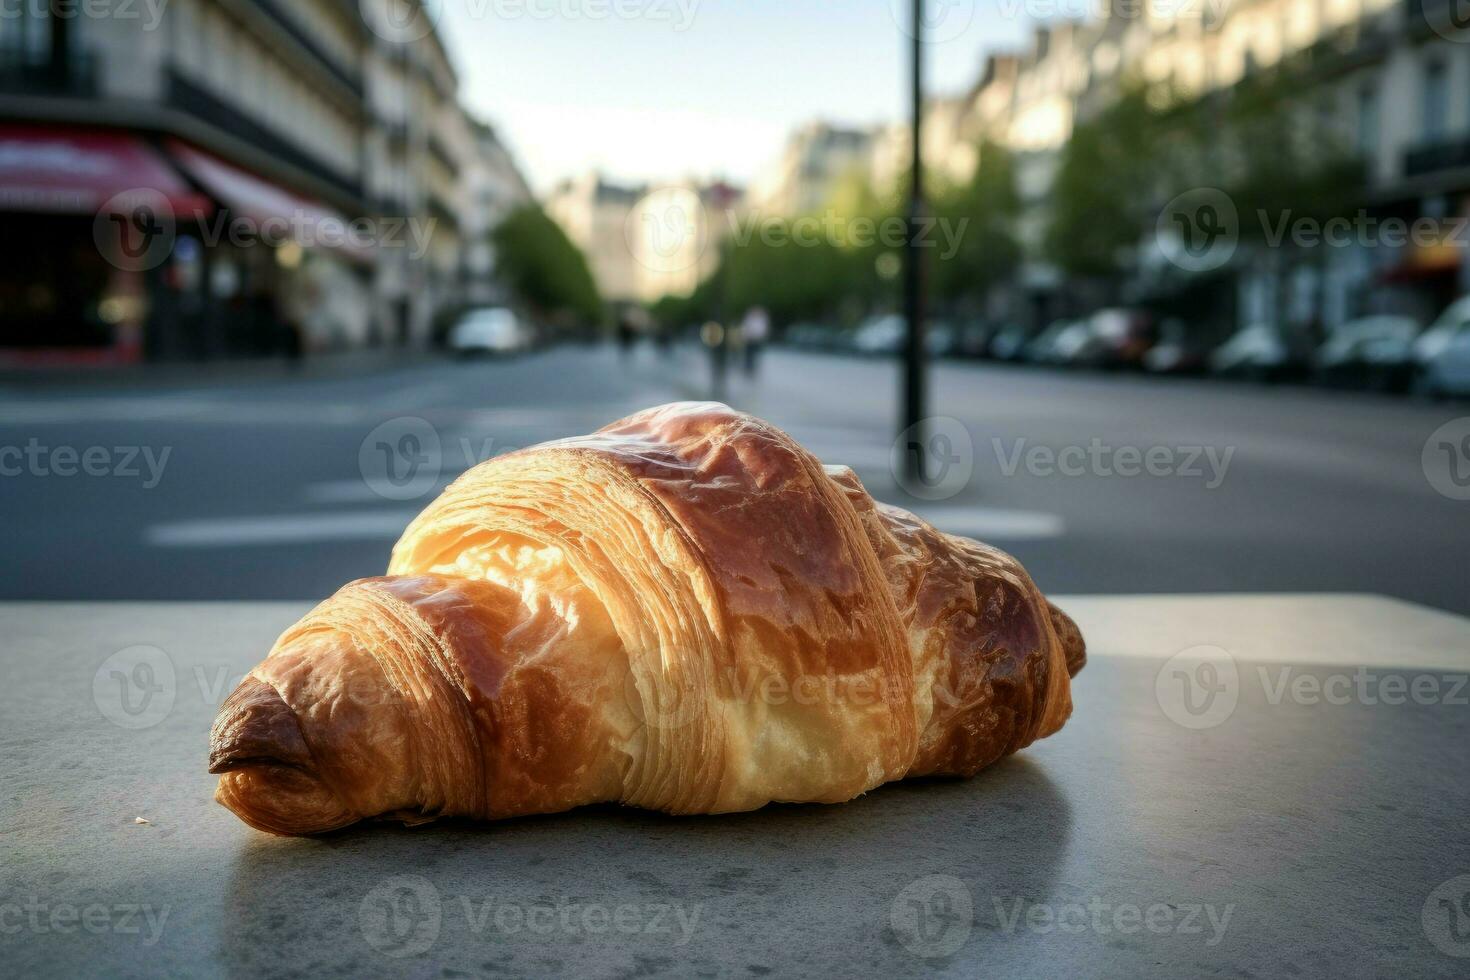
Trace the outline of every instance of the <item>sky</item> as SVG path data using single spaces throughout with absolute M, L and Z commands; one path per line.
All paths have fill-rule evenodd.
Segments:
M 441 0 L 440 25 L 461 77 L 461 96 L 474 113 L 494 125 L 515 153 L 532 187 L 543 193 L 561 179 L 596 168 L 612 179 L 629 182 L 723 178 L 742 184 L 777 158 L 789 132 L 814 118 L 863 127 L 906 117 L 908 75 L 907 0 Z M 1033 28 L 1024 12 L 1058 0 L 929 0 L 931 24 L 926 58 L 930 93 L 962 92 L 977 78 L 986 52 L 1020 45 Z

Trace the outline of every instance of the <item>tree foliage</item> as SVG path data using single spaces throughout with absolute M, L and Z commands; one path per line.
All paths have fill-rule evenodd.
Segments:
M 899 259 L 908 233 L 901 205 L 907 194 L 907 179 L 883 194 L 857 172 L 838 182 L 827 205 L 814 214 L 791 217 L 748 215 L 724 246 L 718 270 L 691 297 L 665 297 L 653 306 L 653 315 L 668 326 L 724 316 L 732 320 L 754 305 L 765 306 L 780 325 L 813 320 L 850 327 L 872 311 L 892 308 L 899 300 Z M 982 165 L 968 184 L 947 188 L 937 176 L 929 179 L 934 191 L 929 211 L 933 219 L 922 231 L 930 278 L 940 307 L 978 307 L 988 288 L 1012 275 L 1021 255 L 1011 229 L 1018 206 L 1009 157 L 1000 148 L 982 147 Z
M 1209 187 L 1224 191 L 1236 208 L 1244 241 L 1261 237 L 1263 227 L 1285 215 L 1325 218 L 1341 213 L 1360 197 L 1364 168 L 1339 138 L 1341 128 L 1333 123 L 1327 94 L 1313 86 L 1304 66 L 1288 63 L 1250 75 L 1232 88 L 1192 100 L 1167 87 L 1128 84 L 1106 109 L 1078 123 L 1060 155 L 1043 247 L 1045 256 L 1067 274 L 1082 277 L 1117 276 L 1130 268 L 1136 246 L 1152 233 L 1160 212 L 1172 198 L 1192 188 Z
M 555 321 L 569 321 L 580 326 L 594 325 L 602 319 L 603 305 L 585 257 L 554 220 L 536 205 L 526 205 L 511 214 L 492 232 L 492 243 L 496 251 L 498 273 L 517 299 L 548 319 Z

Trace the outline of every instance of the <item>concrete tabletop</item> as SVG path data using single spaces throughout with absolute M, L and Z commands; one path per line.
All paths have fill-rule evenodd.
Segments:
M 611 807 L 485 826 L 363 827 L 316 840 L 280 840 L 252 831 L 210 799 L 216 779 L 206 774 L 207 732 L 218 703 L 308 604 L 0 604 L 0 775 L 4 788 L 0 827 L 0 955 L 10 976 L 819 976 L 1462 976 L 1470 972 L 1470 684 L 1470 621 L 1385 599 L 1348 596 L 1060 598 L 1088 634 L 1093 658 L 1075 683 L 1076 714 L 1063 731 L 971 780 L 893 784 L 843 806 L 777 806 L 747 815 L 677 819 Z

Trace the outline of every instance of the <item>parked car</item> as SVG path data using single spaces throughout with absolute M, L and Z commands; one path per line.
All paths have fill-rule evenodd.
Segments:
M 1071 323 L 1059 333 L 1044 356 L 1043 363 L 1075 367 L 1096 367 L 1105 362 L 1106 343 L 1089 319 Z
M 1425 364 L 1419 382 L 1421 391 L 1433 397 L 1452 396 L 1470 396 L 1470 328 L 1457 332 L 1437 355 Z
M 860 353 L 876 356 L 897 354 L 902 351 L 907 338 L 907 325 L 903 317 L 895 314 L 890 314 L 873 318 L 858 328 L 854 340 L 854 348 Z
M 1153 317 L 1146 311 L 1111 307 L 1094 313 L 1089 322 L 1100 343 L 1099 365 L 1105 367 L 1141 368 L 1143 357 L 1157 339 Z
M 1212 353 L 1209 360 L 1211 372 L 1226 377 L 1243 377 L 1260 381 L 1273 381 L 1298 375 L 1304 369 L 1306 356 L 1301 344 L 1288 338 L 1279 327 L 1269 323 L 1256 323 L 1242 329 Z
M 1416 377 L 1415 384 L 1431 391 L 1427 383 L 1430 370 L 1441 354 L 1459 337 L 1470 331 L 1470 295 L 1454 301 L 1413 343 L 1414 370 Z
M 815 323 L 803 322 L 791 325 L 784 333 L 784 339 L 787 345 L 803 349 L 816 350 L 832 349 L 837 346 L 836 333 L 834 329 Z
M 987 350 L 990 357 L 996 360 L 1007 362 L 1015 362 L 1022 359 L 1026 348 L 1031 338 L 1031 331 L 1026 327 L 1017 323 L 1010 323 L 999 328 L 989 342 Z
M 1060 319 L 1052 322 L 1038 334 L 1026 342 L 1019 359 L 1029 363 L 1040 364 L 1053 363 L 1053 352 L 1058 341 L 1064 333 L 1079 325 L 1079 320 Z
M 1410 317 L 1382 315 L 1363 318 L 1341 325 L 1313 354 L 1311 360 L 1314 379 L 1325 384 L 1340 386 L 1361 386 L 1381 390 L 1402 390 L 1412 380 L 1414 360 L 1413 353 L 1414 342 L 1420 332 L 1419 324 Z
M 924 341 L 927 353 L 932 357 L 938 358 L 955 356 L 959 346 L 959 334 L 957 330 L 952 324 L 942 321 L 936 321 L 926 324 Z
M 972 359 L 978 359 L 988 357 L 990 345 L 999 328 L 983 321 L 975 321 L 957 327 L 957 338 L 954 356 Z
M 1156 374 L 1196 374 L 1204 372 L 1208 365 L 1212 345 L 1191 335 L 1189 328 L 1183 320 L 1172 318 L 1161 323 L 1159 330 L 1159 340 L 1142 355 L 1142 365 L 1148 372 Z
M 449 349 L 461 356 L 505 356 L 529 350 L 534 344 L 534 330 L 511 310 L 499 307 L 475 309 L 465 314 L 452 328 L 448 339 Z

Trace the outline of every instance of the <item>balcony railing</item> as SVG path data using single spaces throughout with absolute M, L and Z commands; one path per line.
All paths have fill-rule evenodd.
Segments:
M 362 182 L 340 172 L 324 162 L 314 153 L 183 76 L 175 69 L 169 72 L 168 102 L 171 106 L 220 128 L 326 182 L 354 200 L 362 200 Z
M 335 56 L 331 54 L 286 11 L 279 0 L 252 0 L 253 4 L 281 30 L 288 35 L 330 74 L 348 88 L 360 99 L 364 92 L 362 76 L 355 66 L 350 68 L 341 64 Z M 360 20 L 362 16 L 360 12 L 354 11 L 354 15 Z
M 1470 169 L 1470 137 L 1418 146 L 1406 151 L 1404 163 L 1404 172 L 1406 177 L 1417 177 L 1449 170 Z
M 53 95 L 92 97 L 98 94 L 98 60 L 92 52 L 78 51 L 59 65 L 46 60 L 38 60 L 22 52 L 0 50 L 0 94 Z

